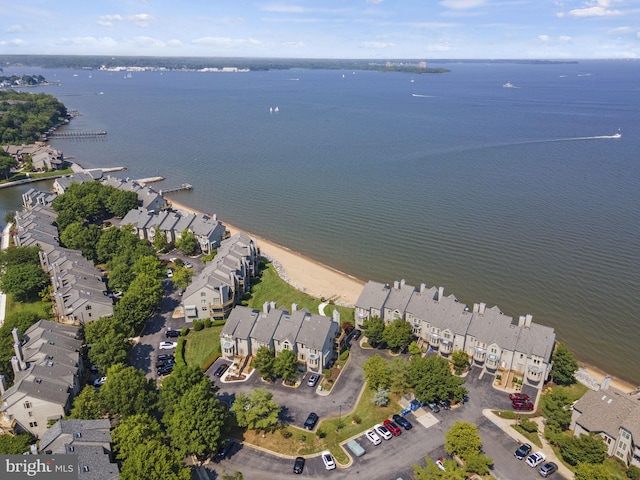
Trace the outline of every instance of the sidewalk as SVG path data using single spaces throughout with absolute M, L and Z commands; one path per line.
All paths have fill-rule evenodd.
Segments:
M 8 223 L 5 227 L 1 235 L 1 239 L 0 248 L 3 249 L 7 249 L 9 246 L 9 237 L 10 231 L 12 224 Z M 0 291 L 0 328 L 4 324 L 6 305 L 6 295 Z
M 519 443 L 531 443 L 526 437 L 515 430 L 511 426 L 515 424 L 516 420 L 502 418 L 496 415 L 489 409 L 483 409 L 483 415 L 502 430 L 503 432 L 511 437 Z M 553 462 L 558 465 L 558 470 L 557 474 L 566 479 L 573 479 L 574 475 L 572 471 L 567 468 L 558 458 L 555 453 L 542 434 L 540 433 L 539 437 L 543 446 L 542 448 L 532 444 L 532 452 L 541 451 L 546 455 L 546 459 L 544 463 Z M 540 417 L 529 418 L 538 424 L 538 431 L 543 432 L 544 426 Z

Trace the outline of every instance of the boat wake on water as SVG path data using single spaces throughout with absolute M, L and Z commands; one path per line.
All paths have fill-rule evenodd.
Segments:
M 434 98 L 434 96 L 433 95 L 429 95 L 417 94 L 413 93 L 412 95 L 413 97 L 428 98 Z

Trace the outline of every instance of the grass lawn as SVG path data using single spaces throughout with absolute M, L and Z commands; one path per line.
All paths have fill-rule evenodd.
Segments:
M 313 297 L 301 291 L 296 289 L 280 278 L 274 267 L 271 263 L 267 263 L 265 268 L 261 270 L 261 276 L 253 285 L 251 291 L 251 295 L 246 305 L 252 308 L 261 310 L 264 303 L 274 301 L 278 307 L 282 306 L 290 310 L 292 303 L 296 303 L 299 309 L 306 308 L 312 313 L 317 313 L 321 300 Z M 354 319 L 354 309 L 334 305 L 330 305 L 325 308 L 325 314 L 331 316 L 334 308 L 340 312 L 340 317 L 341 323 L 347 321 L 353 323 Z
M 185 349 L 185 360 L 188 365 L 202 365 L 216 353 L 221 353 L 220 339 L 220 335 L 223 325 L 217 325 L 209 328 L 205 328 L 199 331 L 190 331 L 185 338 L 186 342 Z
M 294 457 L 300 455 L 310 455 L 325 450 L 330 450 L 338 462 L 342 464 L 348 463 L 348 457 L 339 444 L 343 441 L 370 428 L 375 424 L 389 418 L 395 413 L 399 413 L 401 409 L 395 398 L 390 398 L 389 404 L 385 407 L 377 407 L 372 404 L 373 390 L 366 388 L 353 413 L 345 415 L 341 419 L 342 428 L 337 432 L 338 418 L 321 420 L 315 432 L 311 432 L 292 426 L 288 426 L 276 432 L 263 434 L 255 431 L 236 430 L 232 432 L 244 441 L 281 454 Z M 353 422 L 354 415 L 361 419 L 359 425 Z M 325 438 L 319 438 L 318 431 L 326 434 Z M 290 438 L 284 438 L 291 433 Z
M 52 319 L 52 307 L 50 302 L 44 302 L 38 297 L 37 297 L 26 303 L 18 302 L 14 300 L 13 295 L 7 295 L 6 312 L 7 317 L 20 312 L 34 313 L 38 315 L 39 318 L 44 319 Z
M 517 425 L 512 425 L 511 428 L 512 428 L 520 433 L 524 436 L 533 444 L 541 448 L 543 447 L 542 443 L 537 432 L 528 432 L 524 430 L 521 426 Z

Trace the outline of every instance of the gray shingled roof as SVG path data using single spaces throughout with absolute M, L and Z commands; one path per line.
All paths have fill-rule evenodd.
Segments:
M 388 309 L 392 311 L 398 311 L 404 314 L 411 297 L 416 290 L 415 287 L 406 284 L 398 286 L 400 287 L 396 289 L 395 286 L 390 289 L 389 295 L 384 305 L 384 309 Z
M 502 314 L 498 307 L 496 306 L 490 308 L 486 308 L 484 314 L 477 313 L 473 313 L 467 334 L 474 336 L 476 340 L 490 345 L 496 343 L 501 349 L 514 350 L 520 333 L 520 328 L 513 324 L 513 318 Z
M 364 287 L 356 303 L 356 307 L 361 308 L 366 310 L 375 309 L 382 311 L 390 291 L 389 286 L 378 282 L 368 281 Z
M 590 390 L 586 392 L 584 396 L 575 403 L 574 409 L 581 413 L 576 422 L 587 430 L 594 433 L 603 432 L 614 438 L 618 437 L 620 427 L 624 428 L 632 433 L 635 444 L 640 438 L 640 401 L 636 398 L 612 388 L 604 390 L 596 391 Z
M 296 311 L 283 315 L 273 335 L 273 339 L 279 342 L 283 342 L 286 340 L 293 346 L 296 342 L 296 338 L 298 337 L 301 326 L 305 317 L 305 311 Z
M 273 335 L 281 318 L 285 313 L 284 307 L 279 308 L 271 308 L 268 313 L 261 312 L 257 317 L 251 331 L 250 337 L 261 344 L 268 344 L 272 341 Z
M 308 348 L 320 351 L 323 349 L 326 338 L 330 335 L 332 329 L 334 330 L 340 326 L 329 317 L 327 317 L 316 314 L 310 314 L 305 308 L 299 313 L 303 312 L 305 313 L 304 318 L 297 337 L 296 342 L 306 346 Z
M 520 333 L 516 345 L 515 350 L 531 355 L 540 356 L 546 360 L 551 358 L 555 344 L 556 336 L 553 328 L 535 323 L 531 323 L 530 328 L 520 327 Z

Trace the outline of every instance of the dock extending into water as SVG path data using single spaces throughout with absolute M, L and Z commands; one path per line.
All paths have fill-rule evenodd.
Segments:
M 144 184 L 162 181 L 164 180 L 164 177 L 160 176 L 157 176 L 153 177 L 149 177 L 136 180 L 136 182 L 140 184 Z
M 170 188 L 166 189 L 164 189 L 159 193 L 164 194 L 181 191 L 189 191 L 193 189 L 193 185 L 186 183 L 184 183 L 177 187 Z
M 68 131 L 58 132 L 56 131 L 45 135 L 46 139 L 63 139 L 67 138 L 71 139 L 76 138 L 92 138 L 101 137 L 107 135 L 107 132 L 103 130 L 99 130 L 97 131 Z

